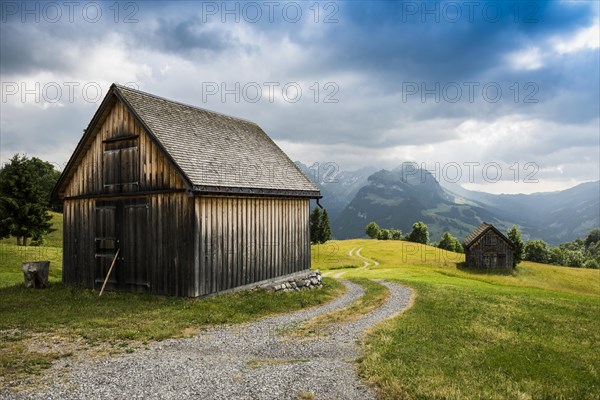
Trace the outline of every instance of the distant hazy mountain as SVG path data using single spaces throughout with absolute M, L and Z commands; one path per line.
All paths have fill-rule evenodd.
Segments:
M 335 166 L 324 164 L 313 165 L 312 168 L 297 162 L 302 171 L 319 186 L 324 197 L 320 203 L 329 211 L 334 237 L 340 239 L 364 237 L 364 228 L 368 222 L 375 221 L 384 228 L 398 228 L 407 233 L 415 221 L 424 221 L 429 227 L 431 240 L 436 241 L 446 230 L 461 240 L 483 221 L 493 224 L 504 232 L 513 224 L 520 226 L 526 238 L 541 239 L 553 245 L 583 236 L 591 229 L 600 226 L 600 182 L 585 183 L 564 191 L 526 195 L 497 195 L 467 190 L 457 185 L 444 189 L 428 171 L 416 169 L 413 164 L 405 164 L 391 171 L 368 168 L 350 172 L 335 170 Z
M 315 163 L 310 167 L 298 161 L 296 163 L 303 173 L 313 181 L 321 190 L 323 197 L 320 203 L 328 212 L 331 221 L 335 219 L 339 214 L 354 197 L 359 190 L 367 184 L 369 176 L 374 173 L 377 169 L 372 167 L 367 167 L 354 171 L 340 171 L 336 164 L 327 162 L 319 163 Z
M 459 186 L 452 189 L 459 197 L 479 203 L 494 213 L 514 222 L 523 228 L 524 233 L 533 238 L 540 238 L 552 244 L 558 244 L 585 235 L 589 230 L 600 226 L 600 182 L 590 182 L 581 184 L 567 190 L 543 193 L 507 195 L 495 195 L 481 192 L 469 191 Z

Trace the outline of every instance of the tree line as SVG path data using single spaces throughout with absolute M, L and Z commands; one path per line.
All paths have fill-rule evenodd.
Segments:
M 430 243 L 428 228 L 424 222 L 420 221 L 413 224 L 411 232 L 403 236 L 401 229 L 383 229 L 374 221 L 368 224 L 365 229 L 365 232 L 370 238 L 380 240 L 402 240 L 424 244 L 431 244 L 438 248 L 459 253 L 463 253 L 464 251 L 462 245 L 458 239 L 453 236 L 448 232 L 445 232 L 438 243 Z
M 547 243 L 542 240 L 533 240 L 526 243 L 524 247 L 524 259 L 528 261 L 565 266 L 598 269 L 600 266 L 600 229 L 596 228 L 591 230 L 585 238 L 577 238 L 570 242 L 566 242 L 554 247 L 550 247 Z
M 522 260 L 562 266 L 590 268 L 598 269 L 600 265 L 600 228 L 591 229 L 585 238 L 578 238 L 570 242 L 563 243 L 555 247 L 550 247 L 542 240 L 531 240 L 527 242 L 523 241 L 520 229 L 514 224 L 507 232 L 507 238 L 512 242 L 514 250 L 514 267 Z M 414 223 L 411 232 L 404 236 L 400 229 L 383 229 L 374 221 L 366 225 L 365 232 L 370 238 L 380 240 L 402 240 L 424 244 L 429 244 L 442 249 L 463 254 L 464 250 L 460 241 L 448 232 L 445 232 L 438 243 L 430 243 L 427 225 L 421 221 Z

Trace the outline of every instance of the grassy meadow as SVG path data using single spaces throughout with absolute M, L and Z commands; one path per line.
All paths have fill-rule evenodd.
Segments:
M 399 241 L 349 240 L 328 242 L 315 248 L 313 266 L 331 275 L 343 272 L 343 278 L 387 279 L 414 288 L 416 296 L 413 307 L 405 313 L 378 326 L 368 335 L 365 345 L 366 352 L 359 363 L 359 370 L 365 380 L 380 387 L 380 399 L 459 399 L 463 398 L 502 399 L 600 399 L 600 271 L 552 266 L 525 262 L 519 265 L 516 270 L 504 273 L 466 270 L 463 266 L 464 256 L 427 246 Z M 363 261 L 356 258 L 352 264 L 348 254 L 362 248 L 361 255 L 380 263 L 362 269 Z M 353 266 L 343 270 L 339 266 Z
M 385 279 L 411 287 L 415 294 L 412 309 L 373 328 L 364 342 L 365 352 L 357 366 L 363 379 L 378 387 L 380 399 L 513 399 L 600 399 L 600 271 L 551 266 L 525 262 L 510 272 L 483 272 L 464 269 L 464 256 L 427 246 L 400 241 L 346 240 L 313 246 L 313 266 L 330 277 L 342 273 L 341 278 L 351 279 L 365 287 L 365 296 L 345 309 L 310 321 L 298 329 L 297 335 L 308 336 L 332 323 L 352 320 L 381 304 L 388 296 L 387 289 L 370 279 Z M 189 335 L 207 325 L 249 321 L 263 316 L 321 304 L 341 294 L 344 289 L 336 280 L 325 278 L 324 290 L 274 294 L 258 291 L 234 293 L 202 299 L 188 299 L 110 292 L 99 299 L 97 291 L 62 286 L 60 280 L 62 222 L 59 214 L 54 214 L 55 229 L 42 247 L 17 247 L 13 237 L 0 242 L 0 382 L 32 375 L 51 365 L 53 361 L 83 349 L 101 348 L 106 352 L 131 352 L 152 340 Z M 45 290 L 24 289 L 21 262 L 50 259 L 50 288 Z M 34 342 L 57 341 L 60 345 L 42 349 Z

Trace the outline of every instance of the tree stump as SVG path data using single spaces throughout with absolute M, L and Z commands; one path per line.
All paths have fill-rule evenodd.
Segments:
M 23 270 L 25 283 L 25 287 L 30 288 L 45 288 L 49 287 L 48 276 L 49 271 L 50 261 L 38 261 L 34 262 L 23 262 Z

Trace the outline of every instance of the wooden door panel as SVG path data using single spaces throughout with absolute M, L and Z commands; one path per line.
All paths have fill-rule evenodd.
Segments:
M 95 259 L 96 263 L 95 274 L 95 286 L 101 286 L 105 279 L 113 259 L 118 247 L 117 226 L 117 208 L 116 204 L 107 202 L 98 202 L 95 211 L 96 224 L 95 241 Z M 118 283 L 116 274 L 112 274 L 108 282 L 109 287 L 115 288 Z
M 124 282 L 129 290 L 140 291 L 147 290 L 150 286 L 148 272 L 148 228 L 147 224 L 148 204 L 146 199 L 139 199 L 137 200 L 130 200 L 123 204 L 123 221 L 121 254 L 122 258 L 124 277 Z
M 146 198 L 112 201 L 98 201 L 95 212 L 96 223 L 95 244 L 95 254 L 96 262 L 95 281 L 96 287 L 100 287 L 104 281 L 117 250 L 119 250 L 119 254 L 107 283 L 109 289 L 120 289 L 138 291 L 146 291 L 150 286 L 148 268 L 148 227 L 147 218 L 149 205 Z

